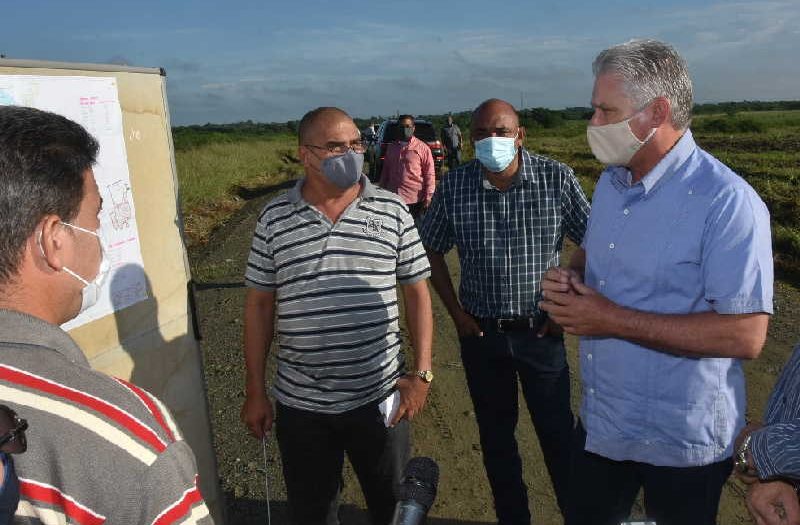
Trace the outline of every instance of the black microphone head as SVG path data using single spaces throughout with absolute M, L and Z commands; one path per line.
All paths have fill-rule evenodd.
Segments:
M 435 461 L 427 457 L 414 457 L 409 460 L 404 471 L 403 479 L 397 487 L 396 496 L 398 501 L 413 500 L 423 506 L 427 511 L 433 503 L 436 496 L 439 477 L 439 468 Z

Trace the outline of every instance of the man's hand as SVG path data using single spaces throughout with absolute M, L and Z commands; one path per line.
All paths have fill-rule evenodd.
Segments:
M 798 496 L 792 485 L 783 481 L 773 481 L 769 482 L 758 482 L 750 485 L 746 499 L 748 509 L 758 525 L 800 525 L 800 505 L 798 501 Z
M 483 333 L 479 325 L 474 317 L 466 312 L 462 309 L 459 309 L 456 315 L 453 319 L 459 336 L 461 338 L 472 336 L 482 337 Z
M 543 292 L 550 293 L 575 293 L 570 283 L 574 280 L 582 282 L 580 275 L 574 270 L 570 268 L 556 267 L 550 267 L 542 278 L 541 285 Z
M 547 288 L 543 280 L 543 296 L 544 300 L 539 303 L 539 307 L 548 313 L 551 319 L 563 327 L 564 331 L 571 334 L 587 336 L 603 336 L 609 334 L 609 324 L 617 313 L 619 306 L 594 290 L 583 284 L 577 275 L 571 275 L 566 281 L 560 274 L 547 281 Z
M 263 439 L 264 436 L 271 431 L 274 419 L 274 414 L 272 404 L 264 393 L 259 395 L 248 395 L 242 408 L 240 414 L 241 421 L 246 425 L 251 434 L 258 439 Z
M 407 375 L 398 379 L 396 385 L 400 395 L 400 404 L 396 414 L 390 423 L 390 426 L 394 426 L 404 417 L 410 420 L 423 409 L 426 402 L 428 392 L 431 384 L 426 382 L 416 375 Z

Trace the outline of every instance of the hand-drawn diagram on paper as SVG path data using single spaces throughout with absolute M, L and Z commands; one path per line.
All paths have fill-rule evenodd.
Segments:
M 116 79 L 112 77 L 0 75 L 0 105 L 17 105 L 33 107 L 60 114 L 83 125 L 99 142 L 100 148 L 97 163 L 93 170 L 98 187 L 104 202 L 100 218 L 108 255 L 112 263 L 112 270 L 104 282 L 101 298 L 96 305 L 62 327 L 68 330 L 112 313 L 147 298 L 146 282 L 128 168 Z

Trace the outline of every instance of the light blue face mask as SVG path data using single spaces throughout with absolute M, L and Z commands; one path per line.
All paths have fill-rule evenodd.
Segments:
M 516 141 L 517 137 L 499 137 L 491 136 L 475 142 L 475 155 L 483 166 L 489 171 L 495 173 L 501 172 L 509 166 L 517 154 Z
M 363 153 L 356 153 L 349 149 L 347 152 L 341 155 L 325 158 L 321 165 L 321 171 L 324 176 L 335 185 L 342 189 L 350 188 L 360 180 L 363 167 L 364 159 Z

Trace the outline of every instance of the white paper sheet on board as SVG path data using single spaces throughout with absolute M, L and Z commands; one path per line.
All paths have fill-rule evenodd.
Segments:
M 110 314 L 147 298 L 146 282 L 133 201 L 123 132 L 122 115 L 115 77 L 0 75 L 0 105 L 12 105 L 28 106 L 60 114 L 83 125 L 100 143 L 98 160 L 93 172 L 104 203 L 100 219 L 112 268 L 104 283 L 101 297 L 97 304 L 63 326 L 66 331 Z

